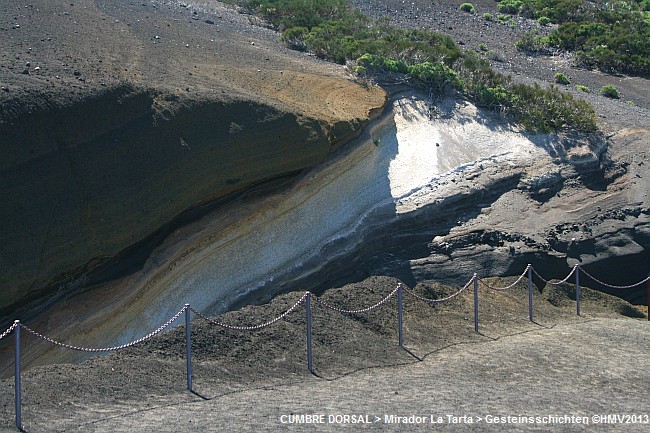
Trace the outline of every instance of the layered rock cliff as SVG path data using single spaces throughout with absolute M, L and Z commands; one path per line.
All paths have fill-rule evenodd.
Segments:
M 531 136 L 462 100 L 431 101 L 425 94 L 396 94 L 384 110 L 387 95 L 381 88 L 351 80 L 343 69 L 281 47 L 274 34 L 219 3 L 142 2 L 137 4 L 45 1 L 34 7 L 10 0 L 2 15 L 0 118 L 0 188 L 5 200 L 0 211 L 0 327 L 19 317 L 37 330 L 78 346 L 106 346 L 133 340 L 159 325 L 187 302 L 204 312 L 217 313 L 248 302 L 264 302 L 281 291 L 323 289 L 375 275 L 393 275 L 408 283 L 463 282 L 474 272 L 492 276 L 519 273 L 528 261 L 559 277 L 578 262 L 607 282 L 626 283 L 643 277 L 648 264 L 648 130 L 639 127 L 624 129 L 609 138 L 566 135 Z M 77 353 L 55 351 L 43 345 L 31 345 L 24 350 L 24 364 L 76 360 Z M 7 360 L 12 352 L 5 344 L 0 357 Z
M 3 198 L 0 222 L 0 316 L 12 315 L 31 300 L 41 307 L 50 299 L 127 274 L 142 265 L 142 258 L 174 226 L 198 216 L 204 208 L 237 192 L 264 184 L 270 187 L 324 160 L 344 138 L 354 134 L 385 103 L 385 93 L 377 87 L 365 87 L 350 80 L 344 73 L 300 54 L 282 49 L 266 29 L 246 23 L 246 18 L 220 4 L 195 7 L 146 2 L 139 4 L 46 1 L 34 6 L 10 1 L 2 15 L 3 46 L 0 103 L 0 194 Z

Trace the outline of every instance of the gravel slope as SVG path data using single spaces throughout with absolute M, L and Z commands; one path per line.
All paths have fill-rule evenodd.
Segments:
M 606 74 L 574 67 L 571 53 L 558 53 L 553 56 L 530 56 L 516 50 L 514 43 L 529 31 L 550 32 L 553 27 L 542 27 L 533 20 L 515 17 L 507 24 L 499 24 L 496 19 L 499 14 L 496 1 L 482 0 L 472 1 L 478 11 L 474 15 L 462 11 L 458 8 L 463 1 L 446 1 L 412 0 L 405 2 L 401 0 L 350 0 L 354 5 L 367 15 L 376 18 L 389 16 L 393 24 L 401 27 L 430 29 L 450 36 L 463 47 L 480 53 L 498 70 L 513 77 L 516 81 L 531 83 L 554 84 L 554 73 L 563 72 L 570 78 L 572 84 L 560 88 L 588 101 L 596 108 L 601 125 L 606 132 L 611 133 L 623 127 L 643 126 L 648 124 L 650 104 L 650 81 L 639 77 Z M 611 100 L 598 94 L 598 89 L 607 84 L 614 84 L 622 93 L 620 100 Z M 574 90 L 577 83 L 589 87 L 593 93 L 587 94 Z M 484 12 L 494 15 L 493 22 L 483 19 Z M 485 45 L 487 51 L 481 50 L 481 44 Z

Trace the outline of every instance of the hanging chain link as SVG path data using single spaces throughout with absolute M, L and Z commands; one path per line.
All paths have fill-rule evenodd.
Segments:
M 258 330 L 272 325 L 285 317 L 297 308 L 306 298 L 310 292 L 306 292 L 295 304 L 279 316 L 275 318 L 268 322 L 259 325 L 247 326 L 237 326 L 225 324 L 206 316 L 190 307 L 191 311 L 204 320 L 214 325 L 229 329 L 236 330 Z
M 630 285 L 622 286 L 617 286 L 605 283 L 597 279 L 593 276 L 583 269 L 581 267 L 581 272 L 590 278 L 594 281 L 606 287 L 614 289 L 629 289 L 647 282 L 650 281 L 650 275 L 643 280 L 634 284 Z
M 544 279 L 534 268 L 534 266 L 532 269 L 535 274 L 536 275 L 546 284 L 555 285 L 559 285 L 567 282 L 569 279 L 575 272 L 579 265 L 575 265 L 577 266 L 574 266 L 570 273 L 563 279 L 557 282 L 553 282 L 549 280 Z
M 17 322 L 17 321 L 13 323 L 11 327 L 10 327 L 0 335 L 0 340 L 4 339 L 7 336 L 17 327 L 19 322 Z
M 180 311 L 164 324 L 144 337 L 122 345 L 104 348 L 88 348 L 75 346 L 57 341 L 38 332 L 33 330 L 25 325 L 21 323 L 20 326 L 27 331 L 36 336 L 50 343 L 65 348 L 85 352 L 111 352 L 121 350 L 130 347 L 147 340 L 158 334 L 168 327 L 184 313 L 188 307 L 184 306 Z
M 360 314 L 364 313 L 369 312 L 379 307 L 385 303 L 399 290 L 399 285 L 390 293 L 384 298 L 377 303 L 373 305 L 366 308 L 355 310 L 347 310 L 332 306 L 326 303 L 316 296 L 313 300 L 325 308 L 344 314 Z
M 527 272 L 530 266 L 531 265 L 528 265 L 524 272 L 519 276 L 517 280 L 508 286 L 499 288 L 495 287 L 494 287 L 489 284 L 484 280 L 479 277 L 478 276 L 478 281 L 480 282 L 488 288 L 495 291 L 506 291 L 511 289 L 515 286 L 523 279 Z
M 405 288 L 406 293 L 407 293 L 419 300 L 430 303 L 439 303 L 448 301 L 458 296 L 470 286 L 474 282 L 474 277 L 469 280 L 469 282 L 455 293 L 444 298 L 438 299 L 432 299 L 423 297 L 415 293 L 409 289 Z

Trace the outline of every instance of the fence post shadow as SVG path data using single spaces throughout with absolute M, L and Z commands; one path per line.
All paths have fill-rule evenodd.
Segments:
M 408 354 L 420 362 L 424 360 L 424 357 L 420 357 L 414 353 L 408 348 L 405 346 L 400 347 Z

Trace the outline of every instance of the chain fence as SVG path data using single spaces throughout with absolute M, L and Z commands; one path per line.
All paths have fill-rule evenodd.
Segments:
M 460 295 L 463 292 L 474 282 L 474 277 L 468 281 L 468 283 L 459 290 L 451 295 L 444 298 L 438 299 L 432 299 L 421 296 L 417 294 L 411 290 L 407 288 L 404 289 L 406 293 L 419 300 L 424 302 L 431 303 L 440 303 L 449 301 Z
M 630 285 L 617 286 L 605 283 L 596 278 L 583 269 L 581 267 L 581 272 L 595 282 L 605 287 L 613 289 L 621 290 L 630 289 L 650 281 L 650 275 L 643 280 L 634 284 Z
M 4 338 L 8 336 L 19 324 L 20 323 L 16 321 L 7 329 L 1 334 L 0 335 L 0 341 Z
M 269 321 L 258 325 L 242 326 L 226 324 L 205 315 L 190 306 L 186 305 L 165 323 L 150 333 L 138 339 L 122 345 L 100 348 L 81 347 L 61 342 L 36 331 L 21 323 L 16 321 L 0 335 L 0 340 L 5 338 L 19 326 L 35 336 L 57 346 L 68 349 L 85 352 L 109 352 L 118 351 L 138 344 L 150 339 L 163 331 L 179 318 L 188 309 L 198 317 L 214 325 L 233 330 L 248 331 L 258 330 L 272 325 L 283 319 L 304 303 L 307 296 L 311 294 L 315 302 L 327 309 L 344 314 L 362 314 L 375 310 L 394 297 L 400 287 L 398 286 L 377 303 L 367 307 L 354 310 L 337 307 L 330 304 L 310 292 L 306 292 L 292 306 L 280 315 Z M 473 277 L 462 287 L 454 293 L 444 298 L 434 299 L 423 297 L 407 287 L 402 287 L 404 291 L 413 297 L 423 302 L 434 303 L 447 302 L 457 297 L 471 286 L 475 278 L 482 284 L 491 290 L 500 291 L 506 291 L 511 289 L 522 281 L 529 269 L 545 284 L 558 285 L 565 283 L 574 275 L 578 268 L 583 274 L 602 286 L 618 290 L 630 289 L 650 281 L 650 275 L 637 283 L 619 286 L 606 283 L 596 278 L 578 265 L 574 266 L 566 277 L 558 281 L 548 280 L 541 276 L 532 265 L 528 265 L 522 274 L 510 285 L 503 287 L 494 287 L 482 278 L 478 277 Z
M 558 281 L 547 280 L 540 275 L 532 266 L 532 269 L 533 273 L 543 282 L 546 284 L 555 285 L 560 285 L 567 282 L 570 278 L 576 271 L 576 269 L 580 266 L 576 265 L 572 269 L 570 273 L 563 279 Z
M 475 329 L 478 333 L 478 282 L 492 290 L 503 291 L 513 289 L 528 273 L 529 307 L 529 317 L 533 322 L 532 274 L 536 275 L 544 284 L 559 285 L 565 283 L 575 274 L 577 314 L 580 315 L 580 272 L 602 286 L 614 289 L 629 289 L 645 283 L 649 283 L 649 298 L 650 296 L 650 275 L 641 281 L 630 285 L 618 286 L 605 283 L 594 277 L 576 265 L 566 277 L 558 281 L 546 280 L 529 264 L 521 275 L 510 285 L 503 287 L 494 287 L 475 274 L 465 285 L 454 293 L 441 299 L 432 299 L 419 295 L 401 283 L 387 295 L 376 303 L 367 307 L 354 310 L 341 308 L 328 303 L 307 291 L 290 307 L 280 315 L 262 324 L 246 326 L 226 324 L 205 315 L 187 304 L 165 323 L 150 333 L 138 339 L 122 345 L 102 348 L 93 348 L 77 346 L 61 342 L 32 329 L 17 320 L 0 335 L 0 341 L 15 332 L 15 353 L 16 371 L 15 375 L 16 411 L 16 427 L 23 432 L 21 417 L 20 376 L 20 330 L 23 329 L 35 336 L 51 344 L 67 349 L 85 352 L 97 353 L 114 352 L 136 345 L 152 338 L 162 332 L 185 314 L 187 385 L 188 390 L 192 391 L 191 341 L 190 322 L 190 312 L 211 324 L 224 328 L 241 331 L 256 331 L 270 326 L 280 321 L 296 310 L 300 305 L 305 304 L 307 331 L 308 370 L 313 373 L 311 339 L 311 300 L 325 308 L 345 315 L 356 315 L 370 312 L 385 304 L 397 294 L 399 346 L 403 348 L 402 309 L 402 292 L 404 291 L 417 300 L 429 303 L 439 303 L 453 300 L 473 285 L 474 297 L 474 313 Z

